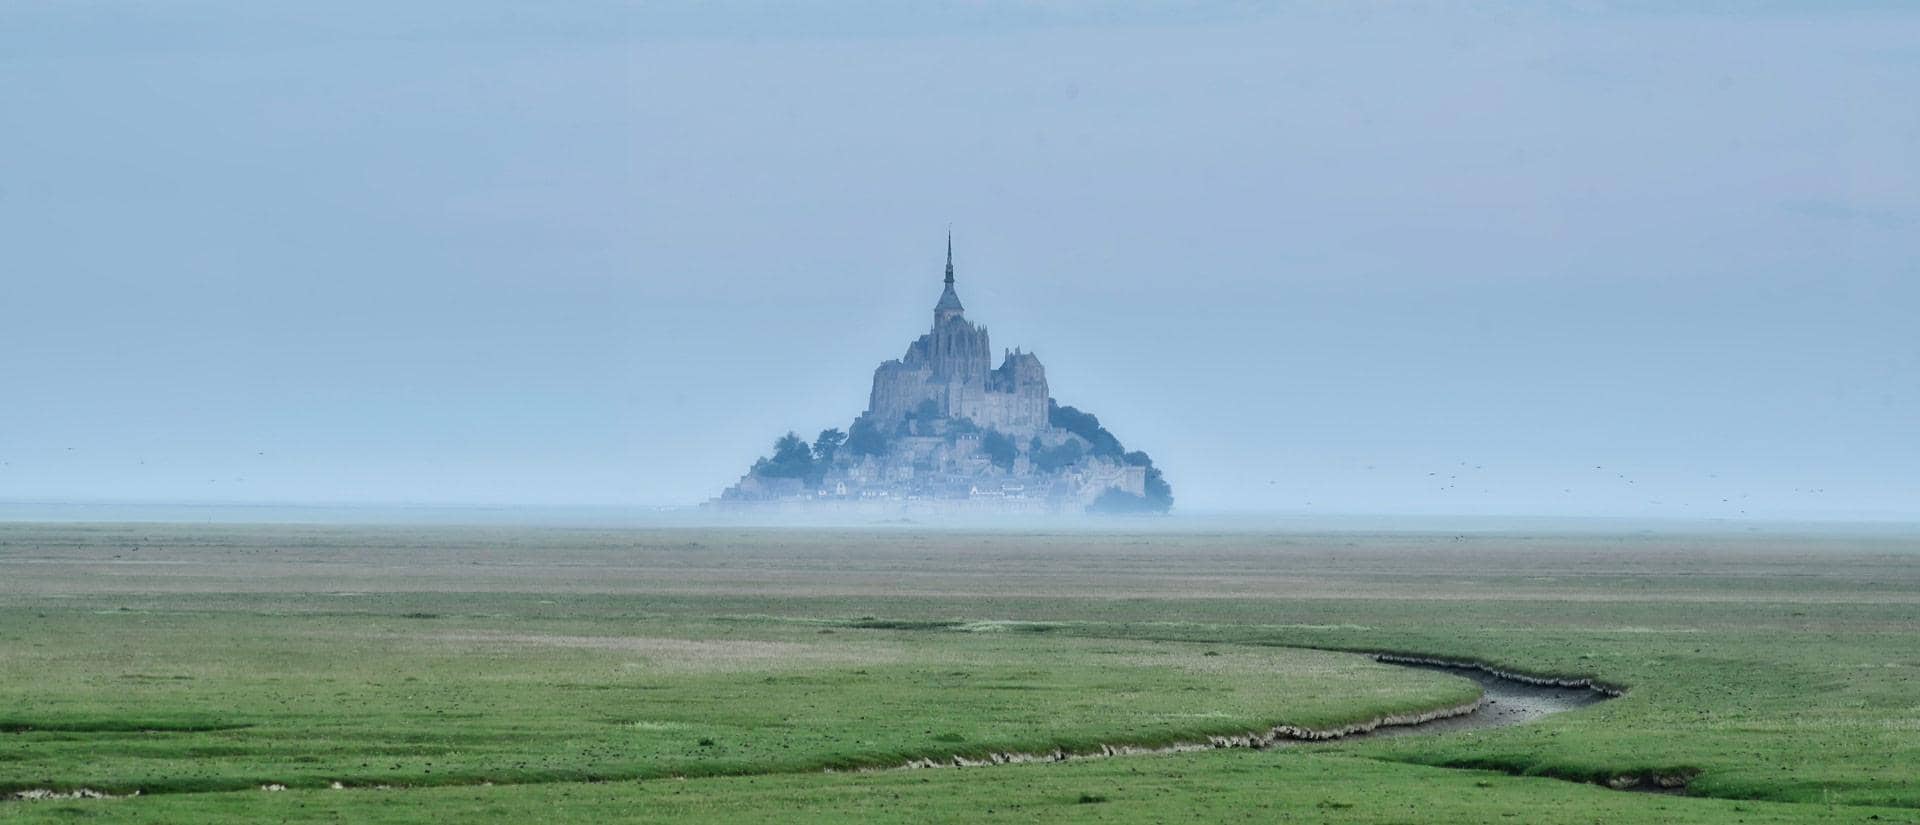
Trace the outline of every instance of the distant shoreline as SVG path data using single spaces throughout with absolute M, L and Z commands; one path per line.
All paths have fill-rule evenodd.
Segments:
M 719 512 L 694 505 L 629 506 L 536 506 L 493 504 L 328 504 L 321 503 L 0 501 L 0 523 L 112 523 L 381 525 L 402 526 L 498 526 L 599 528 L 1006 529 L 1082 529 L 1095 531 L 1272 533 L 1359 532 L 1477 534 L 1523 532 L 1580 534 L 1793 533 L 1920 533 L 1920 517 L 1868 513 L 1852 517 L 1786 517 L 1738 520 L 1556 515 L 1332 514 L 1286 512 L 1180 511 L 1164 516 L 1016 516 L 981 518 L 944 518 L 926 515 L 815 517 L 805 515 Z

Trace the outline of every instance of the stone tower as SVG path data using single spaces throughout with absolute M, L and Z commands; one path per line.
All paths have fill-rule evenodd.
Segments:
M 931 400 L 942 417 L 971 419 L 978 426 L 1016 433 L 1031 433 L 1047 427 L 1047 389 L 1043 368 L 1032 354 L 1011 354 L 999 370 L 992 369 L 988 330 L 967 320 L 956 291 L 951 236 L 949 232 L 943 291 L 935 307 L 933 329 L 915 341 L 901 359 L 885 362 L 876 371 L 867 415 L 874 424 L 888 431 Z

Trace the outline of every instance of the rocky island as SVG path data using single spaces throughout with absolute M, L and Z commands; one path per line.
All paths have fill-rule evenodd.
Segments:
M 993 369 L 987 329 L 966 319 L 955 285 L 951 240 L 949 236 L 943 291 L 934 309 L 932 330 L 910 344 L 904 356 L 876 368 L 868 408 L 845 430 L 823 430 L 811 443 L 790 431 L 736 483 L 710 504 L 723 509 L 834 509 L 877 512 L 979 513 L 1160 513 L 1172 507 L 1172 490 L 1147 453 L 1129 450 L 1091 414 L 1058 403 L 1050 395 L 1045 370 L 1035 354 L 1011 349 Z

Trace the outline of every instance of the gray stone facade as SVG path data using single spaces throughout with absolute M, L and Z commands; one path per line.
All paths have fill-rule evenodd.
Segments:
M 930 400 L 942 417 L 967 419 L 979 427 L 1031 438 L 1047 427 L 1047 402 L 1049 395 L 1044 368 L 1033 354 L 1009 351 L 998 369 L 991 368 L 991 348 L 988 330 L 967 320 L 954 286 L 950 247 L 945 287 L 934 311 L 933 329 L 912 343 L 902 358 L 882 363 L 875 372 L 867 416 L 876 425 L 890 431 Z

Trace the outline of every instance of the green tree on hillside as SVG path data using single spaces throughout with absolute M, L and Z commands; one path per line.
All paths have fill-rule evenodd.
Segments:
M 805 479 L 812 476 L 814 468 L 813 454 L 810 445 L 796 433 L 790 432 L 775 441 L 773 455 L 769 458 L 763 458 L 754 465 L 754 473 L 766 478 L 794 478 Z
M 888 450 L 888 439 L 886 434 L 867 417 L 862 416 L 851 425 L 844 447 L 852 456 L 883 456 Z
M 1062 406 L 1050 397 L 1049 402 L 1049 422 L 1051 426 L 1066 430 L 1086 440 L 1092 447 L 1092 455 L 1110 458 L 1119 458 L 1125 451 L 1118 439 L 1101 425 L 1096 415 L 1083 412 L 1071 406 Z
M 987 429 L 981 439 L 981 449 L 989 458 L 993 465 L 1009 471 L 1013 468 L 1018 452 L 1017 446 L 1011 437 L 995 429 Z
M 1080 439 L 1067 439 L 1057 447 L 1047 448 L 1037 436 L 1031 440 L 1029 447 L 1029 455 L 1035 467 L 1042 472 L 1052 473 L 1077 463 L 1086 455 Z
M 820 432 L 813 445 L 813 455 L 816 462 L 823 464 L 830 464 L 840 448 L 848 439 L 848 435 L 837 428 L 831 428 Z

